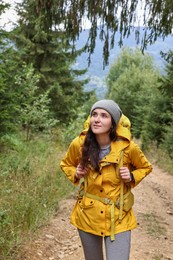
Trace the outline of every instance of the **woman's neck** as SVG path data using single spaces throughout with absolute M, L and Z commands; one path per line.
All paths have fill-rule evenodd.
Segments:
M 96 135 L 96 138 L 98 143 L 101 148 L 103 148 L 107 146 L 111 143 L 110 137 L 107 135 Z

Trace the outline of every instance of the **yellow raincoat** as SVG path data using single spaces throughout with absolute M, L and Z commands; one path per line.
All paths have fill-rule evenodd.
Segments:
M 105 198 L 110 200 L 116 202 L 120 195 L 120 180 L 116 170 L 120 162 L 120 154 L 123 149 L 123 166 L 127 166 L 133 174 L 135 181 L 129 184 L 132 188 L 136 186 L 145 176 L 151 172 L 152 167 L 136 143 L 135 144 L 131 137 L 130 128 L 130 121 L 123 114 L 116 129 L 117 140 L 111 142 L 111 150 L 109 154 L 100 161 L 100 172 L 95 172 L 93 168 L 89 166 L 89 173 L 87 177 L 85 177 L 85 193 L 95 195 L 90 198 L 86 196 L 78 197 L 71 215 L 71 223 L 76 227 L 86 232 L 101 236 L 110 236 L 112 231 L 112 224 L 111 205 L 104 203 L 96 198 Z M 84 125 L 84 130 L 79 136 L 72 141 L 64 158 L 61 162 L 61 168 L 71 182 L 78 186 L 79 181 L 75 181 L 76 166 L 80 163 L 81 149 L 89 124 L 89 117 Z M 114 206 L 113 217 L 113 233 L 115 234 L 133 229 L 137 226 L 135 216 L 132 208 L 126 213 L 123 209 L 122 217 L 122 221 L 119 221 L 119 211 L 118 207 Z M 124 189 L 124 193 L 126 193 L 128 188 L 127 184 Z

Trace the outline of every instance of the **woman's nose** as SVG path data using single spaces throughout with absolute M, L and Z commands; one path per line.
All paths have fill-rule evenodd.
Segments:
M 98 114 L 95 119 L 96 123 L 98 121 L 100 121 L 100 116 Z

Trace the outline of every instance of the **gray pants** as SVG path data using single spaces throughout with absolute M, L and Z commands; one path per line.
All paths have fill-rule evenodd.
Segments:
M 106 254 L 106 260 L 129 260 L 130 249 L 131 239 L 131 231 L 126 231 L 115 235 L 115 240 L 113 241 L 110 240 L 110 236 L 108 237 L 109 236 L 104 237 L 105 248 Z M 85 260 L 102 260 L 104 259 L 103 254 L 103 237 L 95 235 L 85 232 L 81 230 L 78 230 L 82 244 L 84 252 L 85 258 Z

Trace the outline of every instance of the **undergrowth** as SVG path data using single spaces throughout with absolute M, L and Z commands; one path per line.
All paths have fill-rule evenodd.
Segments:
M 164 171 L 168 173 L 169 174 L 173 175 L 173 161 L 172 159 L 166 151 L 162 149 L 157 147 L 154 143 L 152 143 L 146 152 L 147 157 L 150 159 L 151 163 L 156 165 Z
M 39 136 L 29 142 L 23 141 L 22 136 L 11 136 L 6 139 L 6 147 L 0 155 L 0 259 L 4 260 L 9 259 L 14 259 L 13 256 L 17 247 L 25 240 L 30 232 L 33 232 L 46 222 L 50 216 L 58 209 L 58 202 L 73 190 L 73 186 L 62 173 L 59 166 L 60 159 L 62 158 L 62 148 L 60 144 L 49 136 Z

